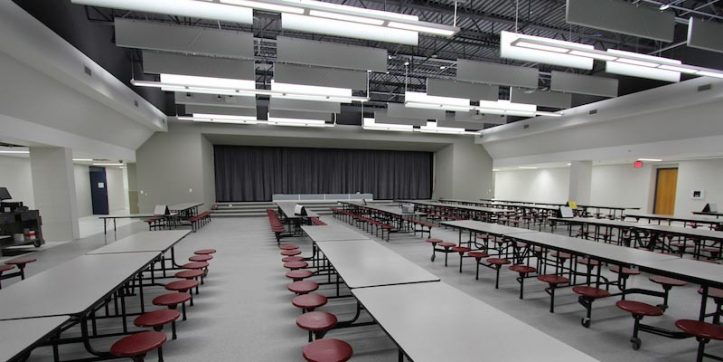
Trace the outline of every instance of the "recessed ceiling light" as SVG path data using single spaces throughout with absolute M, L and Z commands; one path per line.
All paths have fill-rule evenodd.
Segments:
M 447 69 L 447 66 L 441 66 L 439 67 L 442 71 L 443 70 Z

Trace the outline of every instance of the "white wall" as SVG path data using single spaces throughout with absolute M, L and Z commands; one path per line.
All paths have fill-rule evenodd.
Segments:
M 110 213 L 119 212 L 126 210 L 128 206 L 127 189 L 126 183 L 124 180 L 124 174 L 123 169 L 115 167 L 106 167 L 106 175 L 109 211 Z
M 527 170 L 521 170 L 501 171 L 495 172 L 494 197 L 503 200 L 508 200 L 538 202 L 548 202 L 561 203 L 567 201 L 569 186 L 569 169 L 565 167 L 554 168 Z
M 473 138 L 461 138 L 455 142 L 435 152 L 434 164 L 435 183 L 432 198 L 443 198 L 466 199 L 472 200 L 492 197 L 494 188 L 494 177 L 492 173 L 492 160 L 483 147 L 474 143 Z
M 599 165 L 593 167 L 592 173 L 591 204 L 595 205 L 627 207 L 631 208 L 636 207 L 645 212 L 650 211 L 654 197 L 655 168 L 647 164 L 642 168 L 636 169 L 630 165 Z
M 76 194 L 79 217 L 89 216 L 92 215 L 92 204 L 90 187 L 89 168 L 87 165 L 82 165 L 76 164 L 74 167 L 74 171 Z
M 453 181 L 453 174 L 454 154 L 453 145 L 449 145 L 434 153 L 434 180 L 432 197 L 433 199 L 446 198 L 454 198 L 453 193 L 454 188 Z
M 700 211 L 704 207 L 706 203 L 715 203 L 720 211 L 723 207 L 723 159 L 714 159 L 710 160 L 684 161 L 678 163 L 678 184 L 676 198 L 675 213 L 678 215 L 690 215 L 691 211 Z M 695 200 L 691 198 L 691 190 L 704 190 L 704 200 Z
M 15 201 L 21 201 L 30 208 L 34 208 L 34 197 L 32 185 L 32 176 L 29 158 L 8 156 L 0 156 L 0 186 L 6 187 Z

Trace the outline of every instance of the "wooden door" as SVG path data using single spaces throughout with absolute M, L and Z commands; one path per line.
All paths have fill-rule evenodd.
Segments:
M 655 214 L 669 215 L 673 215 L 675 208 L 675 203 L 677 183 L 678 169 L 676 168 L 659 168 L 657 172 L 654 211 Z

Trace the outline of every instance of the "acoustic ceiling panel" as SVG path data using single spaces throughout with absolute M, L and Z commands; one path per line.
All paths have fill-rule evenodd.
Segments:
M 297 65 L 280 63 L 276 63 L 274 67 L 274 82 L 309 85 L 342 88 L 347 88 L 355 90 L 367 90 L 367 71 L 323 68 L 305 65 Z
M 319 120 L 323 120 L 326 122 L 331 122 L 333 119 L 333 113 L 313 112 L 298 111 L 280 110 L 269 110 L 269 118 L 281 118 L 296 119 Z
M 256 98 L 252 96 L 234 96 L 218 95 L 195 93 L 176 92 L 174 95 L 175 97 L 175 103 L 179 104 L 194 105 L 204 105 L 220 107 L 245 108 L 251 108 L 256 109 Z
M 567 0 L 566 13 L 566 19 L 567 23 L 637 36 L 671 43 L 674 39 L 675 16 L 672 11 L 660 11 L 650 7 L 638 5 L 620 0 Z
M 616 97 L 618 94 L 618 79 L 591 76 L 555 71 L 551 71 L 551 90 L 569 93 L 574 93 L 594 95 L 608 97 Z
M 687 46 L 717 52 L 723 52 L 723 24 L 710 21 L 706 22 L 691 16 L 688 28 Z
M 255 66 L 254 61 L 250 60 L 215 58 L 200 56 L 194 56 L 143 50 L 143 67 L 145 73 L 161 74 L 162 73 L 222 78 L 243 79 L 251 80 L 255 79 Z
M 208 114 L 221 115 L 240 116 L 244 116 L 257 117 L 257 110 L 254 108 L 242 108 L 220 107 L 216 106 L 194 105 L 186 105 L 185 108 L 186 113 L 191 114 Z
M 432 109 L 412 108 L 406 107 L 402 104 L 398 103 L 387 103 L 387 115 L 390 117 L 408 119 L 416 119 L 425 121 L 431 119 L 443 119 L 445 116 L 445 110 Z
M 254 47 L 253 34 L 241 32 L 200 27 L 174 25 L 116 18 L 115 27 L 116 45 L 123 47 L 178 52 L 188 54 L 250 59 L 254 59 Z
M 454 116 L 454 120 L 457 122 L 473 123 L 492 124 L 503 124 L 507 123 L 507 117 L 503 115 L 494 115 L 480 114 L 476 112 L 455 112 Z
M 510 90 L 510 99 L 512 102 L 519 103 L 535 104 L 540 106 L 564 109 L 570 108 L 572 104 L 572 95 L 568 93 L 564 93 L 551 91 L 545 91 L 512 87 Z
M 466 98 L 472 100 L 497 100 L 499 97 L 499 87 L 494 85 L 481 84 L 439 79 L 428 78 L 427 83 L 427 94 L 433 96 L 453 97 L 460 98 Z
M 327 102 L 319 102 L 299 100 L 278 98 L 276 97 L 271 97 L 269 104 L 269 109 L 276 110 L 289 110 L 306 111 L 328 113 L 341 113 L 341 107 L 339 103 Z
M 369 70 L 384 72 L 387 70 L 387 50 L 382 49 L 339 44 L 278 36 L 277 39 L 277 61 L 282 62 L 306 64 L 346 69 Z
M 427 122 L 427 119 L 414 118 L 396 117 L 392 117 L 385 111 L 376 111 L 374 113 L 375 123 L 406 125 L 419 126 L 426 126 Z
M 537 88 L 538 82 L 539 71 L 535 68 L 508 65 L 459 59 L 457 62 L 457 80 L 463 81 L 490 84 L 505 85 L 532 88 Z

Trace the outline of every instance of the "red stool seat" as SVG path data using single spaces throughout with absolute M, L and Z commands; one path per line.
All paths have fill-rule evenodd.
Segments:
M 621 309 L 632 314 L 642 316 L 659 316 L 663 315 L 663 310 L 656 306 L 641 302 L 628 300 L 621 300 L 616 302 L 616 306 Z
M 684 332 L 695 337 L 711 340 L 723 340 L 723 326 L 695 320 L 687 320 L 683 319 L 675 322 L 675 325 Z
M 556 258 L 563 259 L 569 259 L 573 256 L 571 254 L 566 252 L 552 251 L 549 255 Z
M 600 261 L 595 259 L 587 258 L 578 258 L 577 261 L 578 264 L 580 264 L 592 266 L 598 266 L 600 265 Z
M 293 270 L 286 273 L 286 277 L 292 279 L 296 281 L 304 279 L 312 276 L 313 275 L 312 271 L 299 269 L 300 270 Z
M 283 250 L 279 253 L 283 256 L 293 256 L 298 255 L 302 253 L 299 249 L 295 249 L 291 250 Z
M 605 290 L 589 286 L 577 286 L 572 288 L 573 292 L 583 297 L 588 298 L 595 299 L 604 298 L 610 296 L 609 292 Z
M 428 243 L 434 244 L 432 245 L 435 246 L 439 243 L 443 242 L 443 240 L 434 238 L 429 238 L 425 240 Z
M 509 269 L 518 273 L 523 274 L 528 274 L 536 271 L 536 268 L 522 264 L 516 264 L 518 265 L 513 265 L 509 267 Z
M 486 252 L 482 251 L 471 251 L 467 252 L 467 254 L 468 256 L 473 257 L 478 260 L 479 260 L 482 258 L 488 257 L 490 255 Z
M 214 258 L 213 257 L 212 255 L 205 254 L 207 255 L 196 255 L 189 257 L 189 259 L 188 260 L 192 262 L 206 262 Z
M 177 293 L 169 293 L 158 296 L 152 300 L 153 305 L 174 307 L 179 304 L 187 302 L 191 299 L 191 295 L 184 292 L 179 292 Z
M 5 264 L 7 265 L 0 265 L 0 274 L 4 273 L 3 272 L 11 270 L 15 268 L 15 266 L 13 265 L 9 265 Z
M 186 279 L 188 280 L 179 280 L 171 282 L 165 285 L 166 290 L 171 290 L 185 292 L 191 289 L 196 287 L 199 283 L 194 280 L 190 280 Z
M 450 242 L 440 242 L 436 244 L 438 245 L 436 246 L 444 247 L 442 248 L 448 249 L 452 247 L 455 247 L 457 244 Z
M 715 288 L 709 288 L 708 291 L 708 296 L 715 299 L 723 299 L 723 289 Z M 703 290 L 702 288 L 699 288 L 698 293 L 702 295 Z
M 308 263 L 304 261 L 291 261 L 293 262 L 288 262 L 283 264 L 284 267 L 291 270 L 302 269 L 308 267 Z
M 305 294 L 309 293 L 318 289 L 318 283 L 311 281 L 297 281 L 287 285 L 288 290 L 297 294 Z
M 499 266 L 508 264 L 512 263 L 507 259 L 497 258 L 490 258 L 486 260 L 488 261 L 487 262 L 492 265 L 497 265 Z
M 182 265 L 181 266 L 182 269 L 204 269 L 208 267 L 210 263 L 204 262 L 190 262 Z
M 303 355 L 306 360 L 310 362 L 343 362 L 347 361 L 352 357 L 353 353 L 351 346 L 346 342 L 336 339 L 319 339 L 303 347 Z
M 655 283 L 660 284 L 664 286 L 683 286 L 687 285 L 687 282 L 680 280 L 663 276 L 654 275 L 654 276 L 649 277 L 649 280 Z
M 212 254 L 216 253 L 216 250 L 214 249 L 202 249 L 194 252 L 194 254 L 199 255 Z
M 137 333 L 122 338 L 112 345 L 110 351 L 114 356 L 123 357 L 142 357 L 148 352 L 161 347 L 166 341 L 166 334 L 161 332 L 149 331 Z
M 625 275 L 639 275 L 640 271 L 639 270 L 625 267 L 623 267 L 622 270 L 622 274 Z M 610 266 L 609 270 L 614 273 L 619 273 L 621 272 L 621 268 L 616 265 L 612 265 L 614 266 Z
M 139 327 L 148 327 L 155 328 L 172 322 L 176 320 L 180 317 L 180 313 L 176 310 L 168 309 L 162 309 L 144 313 L 139 316 L 134 320 L 134 324 Z
M 20 266 L 18 267 L 24 266 L 29 263 L 35 262 L 38 260 L 35 258 L 30 257 L 26 257 L 24 258 L 18 258 L 10 260 L 5 262 L 5 264 L 11 265 L 15 265 Z
M 451 247 L 450 250 L 463 254 L 469 252 L 471 249 L 467 247 L 459 246 L 453 246 L 455 247 Z
M 285 250 L 292 250 L 299 249 L 299 247 L 297 245 L 293 244 L 281 244 L 279 247 L 280 249 Z
M 335 315 L 327 312 L 316 311 L 305 313 L 296 318 L 296 325 L 305 330 L 316 332 L 327 331 L 335 327 L 337 323 L 337 319 Z
M 545 283 L 552 284 L 550 285 L 566 284 L 570 282 L 567 278 L 557 275 L 545 274 L 547 275 L 539 275 L 538 274 L 537 279 Z
M 204 274 L 203 270 L 197 269 L 193 269 L 191 270 L 185 270 L 178 272 L 174 275 L 176 278 L 185 279 L 194 279 L 203 276 Z
M 285 263 L 295 261 L 304 261 L 304 259 L 303 257 L 295 256 L 287 256 L 283 258 L 282 257 L 282 262 Z
M 304 310 L 312 311 L 316 308 L 323 306 L 327 303 L 327 297 L 319 294 L 314 293 L 310 293 L 297 296 L 292 301 L 293 305 Z

